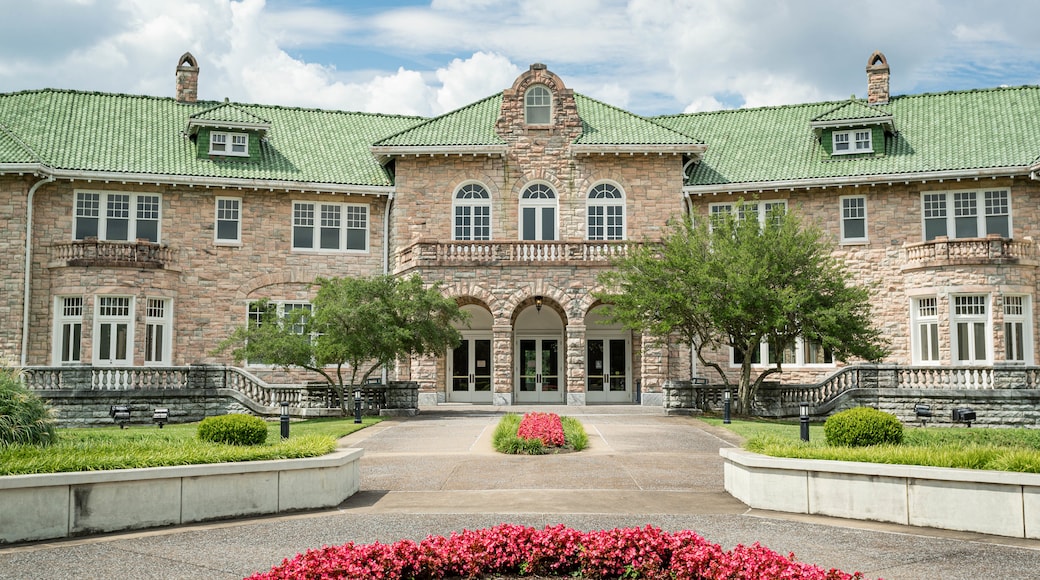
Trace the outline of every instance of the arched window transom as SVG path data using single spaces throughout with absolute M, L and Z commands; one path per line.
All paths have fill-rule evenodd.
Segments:
M 546 125 L 551 124 L 551 104 L 552 98 L 549 89 L 542 85 L 535 85 L 529 89 L 525 94 L 525 123 L 535 125 Z
M 468 183 L 458 189 L 453 199 L 453 214 L 454 218 L 453 239 L 465 241 L 479 241 L 491 239 L 491 201 L 489 191 L 479 183 Z
M 536 183 L 528 186 L 522 193 L 520 203 L 520 230 L 521 240 L 530 241 L 548 241 L 557 239 L 557 197 L 555 191 L 546 184 Z
M 587 234 L 589 240 L 625 240 L 625 206 L 624 195 L 618 187 L 608 183 L 596 184 L 590 191 L 587 200 L 588 229 Z

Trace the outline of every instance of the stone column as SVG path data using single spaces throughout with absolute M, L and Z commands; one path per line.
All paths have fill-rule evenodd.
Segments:
M 513 404 L 513 378 L 514 374 L 512 332 L 511 325 L 495 324 L 492 328 L 493 372 L 494 390 L 492 403 L 497 406 L 507 406 Z
M 566 387 L 566 404 L 581 406 L 586 405 L 585 388 L 585 350 L 586 326 L 582 323 L 569 323 L 566 329 L 565 365 Z

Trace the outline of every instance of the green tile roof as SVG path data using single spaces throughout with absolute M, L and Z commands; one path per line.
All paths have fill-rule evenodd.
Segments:
M 242 124 L 269 125 L 270 121 L 262 118 L 233 104 L 225 102 L 216 106 L 194 114 L 190 116 L 190 120 L 197 120 L 214 122 L 218 123 L 223 122 Z
M 814 123 L 827 122 L 835 122 L 851 120 L 870 119 L 883 119 L 891 117 L 891 113 L 887 110 L 879 106 L 871 106 L 854 99 L 839 105 L 817 117 L 812 120 Z
M 6 163 L 21 164 L 31 164 L 40 162 L 38 156 L 33 152 L 23 143 L 5 126 L 0 123 L 0 159 L 4 159 Z
M 24 147 L 16 147 L 18 139 L 39 157 L 35 160 L 57 170 L 163 176 L 265 180 L 284 182 L 385 187 L 392 185 L 392 178 L 369 150 L 371 143 L 417 124 L 422 118 L 243 104 L 230 105 L 211 102 L 184 104 L 168 98 L 54 90 L 40 90 L 0 95 L 0 126 L 6 127 L 11 135 L 0 132 L 0 166 L 25 162 L 28 157 Z M 237 159 L 215 160 L 197 158 L 195 144 L 184 134 L 191 116 L 199 113 L 217 118 L 269 122 L 272 129 L 261 143 L 259 160 Z
M 844 101 L 657 117 L 659 123 L 702 138 L 709 145 L 706 153 L 690 174 L 687 185 L 703 187 L 845 178 L 999 169 L 1019 169 L 1032 163 L 1040 153 L 1040 86 L 1018 87 L 892 97 L 884 109 L 892 114 L 897 132 L 886 136 L 884 156 L 827 160 L 811 126 L 812 120 L 842 109 Z
M 585 96 L 576 93 L 575 99 L 579 116 L 583 124 L 583 133 L 574 143 L 585 145 L 701 145 L 703 142 L 675 129 Z

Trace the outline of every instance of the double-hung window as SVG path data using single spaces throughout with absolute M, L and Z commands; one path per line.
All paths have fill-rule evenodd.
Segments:
M 470 183 L 462 186 L 456 193 L 453 200 L 453 214 L 454 218 L 453 239 L 463 241 L 483 241 L 491 239 L 491 202 L 490 195 L 487 189 L 478 183 Z
M 248 156 L 248 135 L 244 133 L 234 133 L 214 131 L 210 133 L 210 142 L 209 153 L 213 155 L 242 156 Z
M 914 298 L 911 305 L 912 325 L 912 337 L 913 347 L 912 360 L 914 364 L 931 364 L 939 362 L 938 305 L 937 297 L 933 296 Z
M 624 196 L 619 188 L 611 184 L 602 183 L 595 186 L 590 190 L 587 200 L 588 229 L 587 234 L 589 240 L 598 241 L 602 240 L 615 241 L 625 239 L 625 203 Z
M 86 192 L 76 192 L 74 227 L 74 239 L 81 240 L 92 237 L 100 240 L 117 241 L 131 241 L 142 239 L 152 242 L 159 242 L 161 211 L 161 196 L 153 194 Z
M 953 312 L 951 321 L 954 362 L 960 364 L 980 364 L 988 362 L 990 358 L 989 352 L 990 320 L 988 314 L 988 295 L 967 294 L 969 295 L 953 295 Z
M 1011 237 L 1010 209 L 1010 198 L 1008 190 L 992 190 L 990 191 L 969 191 L 926 193 L 922 194 L 922 212 L 924 223 L 924 234 L 926 242 L 940 236 L 946 236 L 953 239 L 984 237 L 990 234 L 998 234 L 1002 237 Z
M 865 196 L 848 196 L 841 198 L 841 210 L 842 214 L 841 225 L 841 241 L 844 243 L 855 242 L 863 242 L 867 241 Z
M 824 346 L 821 341 L 798 337 L 793 342 L 782 349 L 777 348 L 776 345 L 764 340 L 756 348 L 752 349 L 751 358 L 752 365 L 759 365 L 766 360 L 770 366 L 775 365 L 778 361 L 787 366 L 834 365 L 834 360 L 832 351 Z M 738 351 L 732 350 L 731 364 L 740 365 L 743 360 Z
M 292 248 L 299 250 L 340 251 L 363 252 L 368 250 L 368 206 L 363 205 L 308 202 L 293 202 L 293 233 Z
M 83 296 L 66 296 L 55 298 L 55 321 L 52 359 L 55 365 L 80 363 L 81 359 L 82 329 L 83 319 Z
M 719 203 L 709 205 L 709 216 L 713 224 L 717 223 L 728 215 L 732 215 L 736 211 L 737 219 L 742 221 L 746 219 L 756 219 L 761 226 L 765 227 L 767 218 L 772 215 L 775 220 L 787 212 L 787 202 L 783 200 L 768 200 L 766 201 L 746 201 L 742 203 Z
M 102 365 L 122 366 L 130 365 L 132 361 L 133 329 L 133 298 L 125 296 L 96 296 L 96 312 L 94 324 L 94 363 Z
M 832 154 L 837 155 L 863 153 L 869 153 L 873 152 L 872 143 L 872 131 L 869 129 L 857 129 L 859 130 L 837 131 L 832 132 Z
M 217 197 L 215 201 L 215 241 L 219 244 L 237 244 L 241 242 L 241 198 Z
M 147 365 L 170 365 L 171 338 L 172 328 L 172 309 L 169 299 L 155 298 L 148 298 L 146 304 L 145 333 L 145 353 L 144 360 Z
M 1030 303 L 1030 297 L 1026 295 L 1003 295 L 1004 321 L 1005 361 L 1021 362 L 1032 365 L 1032 347 Z

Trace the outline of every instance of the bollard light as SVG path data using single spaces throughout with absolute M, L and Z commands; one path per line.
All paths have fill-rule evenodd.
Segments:
M 728 389 L 723 392 L 724 404 L 724 413 L 723 424 L 731 424 L 731 393 Z
M 280 420 L 280 434 L 282 439 L 289 439 L 289 414 L 288 409 L 289 403 L 284 401 L 280 403 L 281 407 Z
M 157 423 L 159 428 L 162 429 L 164 424 L 169 421 L 169 408 L 156 408 L 153 413 L 153 417 L 152 418 L 153 422 Z
M 362 423 L 361 410 L 362 393 L 361 386 L 359 385 L 354 388 L 354 400 L 355 414 L 354 423 L 358 424 Z
M 801 440 L 808 443 L 810 439 L 809 434 L 809 402 L 801 402 L 799 405 L 800 432 Z
M 130 420 L 130 411 L 128 406 L 122 405 L 114 405 L 110 407 L 110 415 L 114 421 L 118 423 L 122 430 Z

